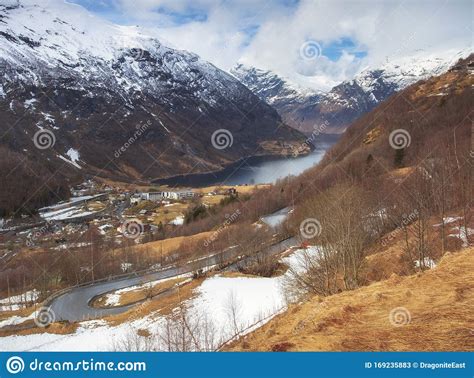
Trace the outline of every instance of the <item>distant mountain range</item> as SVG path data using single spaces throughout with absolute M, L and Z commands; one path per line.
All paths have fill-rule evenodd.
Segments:
M 342 134 L 350 124 L 362 115 L 372 110 L 380 103 L 396 92 L 401 90 L 418 81 L 445 72 L 460 59 L 469 55 L 469 50 L 451 50 L 435 54 L 418 51 L 409 57 L 387 62 L 378 68 L 366 68 L 352 80 L 344 82 L 334 87 L 328 92 L 314 91 L 294 85 L 287 80 L 270 71 L 238 64 L 230 72 L 262 99 L 275 108 L 281 116 L 284 122 L 308 135 L 315 131 L 328 134 Z
M 0 4 L 0 65 L 2 72 L 0 83 L 0 119 L 10 127 L 0 143 L 13 151 L 20 152 L 25 158 L 44 161 L 52 165 L 68 165 L 69 169 L 119 177 L 146 178 L 162 177 L 193 171 L 212 171 L 248 155 L 279 154 L 289 150 L 292 143 L 302 144 L 303 136 L 282 123 L 276 111 L 260 99 L 232 76 L 192 53 L 167 47 L 157 38 L 144 34 L 139 28 L 118 26 L 97 18 L 79 6 L 58 0 L 47 1 L 22 0 Z M 38 130 L 46 130 L 54 134 L 55 142 L 53 147 L 41 150 L 35 147 L 32 140 Z M 232 144 L 225 149 L 216 149 L 211 142 L 212 135 L 219 129 L 226 129 L 232 137 Z M 136 135 L 140 128 L 139 143 L 129 143 Z

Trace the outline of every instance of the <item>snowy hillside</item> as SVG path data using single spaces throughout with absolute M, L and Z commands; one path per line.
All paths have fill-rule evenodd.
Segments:
M 245 156 L 282 153 L 283 144 L 301 143 L 303 136 L 283 124 L 277 112 L 261 100 L 231 75 L 222 71 L 192 53 L 167 47 L 160 40 L 137 27 L 119 26 L 95 17 L 82 7 L 59 0 L 21 0 L 17 2 L 0 2 L 0 63 L 3 75 L 0 81 L 0 120 L 7 125 L 14 125 L 0 146 L 22 155 L 14 157 L 42 163 L 51 171 L 59 170 L 90 173 L 123 178 L 157 178 L 192 172 L 216 170 Z M 218 129 L 227 129 L 232 135 L 232 142 L 224 152 L 212 146 L 211 137 Z M 39 148 L 33 142 L 38 132 L 48 134 L 50 144 Z
M 433 53 L 429 53 L 422 50 L 419 50 L 408 56 L 390 60 L 377 68 L 367 68 L 355 77 L 354 82 L 362 88 L 367 93 L 374 93 L 377 89 L 377 81 L 381 80 L 388 85 L 392 85 L 398 91 L 405 88 L 419 80 L 439 75 L 445 72 L 460 59 L 466 57 L 471 53 L 470 49 L 464 50 L 450 50 Z
M 293 101 L 302 103 L 311 99 L 314 99 L 323 94 L 323 92 L 319 92 L 296 85 L 270 71 L 260 69 L 243 65 L 239 63 L 230 71 L 234 76 L 240 80 L 251 90 L 261 98 L 271 105 L 278 104 L 285 101 Z
M 45 7 L 38 0 L 21 0 L 20 5 L 15 7 L 0 7 L 0 36 L 0 48 L 2 65 L 6 65 L 8 70 L 1 84 L 7 87 L 22 84 L 36 84 L 44 82 L 49 75 L 60 75 L 64 78 L 80 78 L 76 89 L 83 89 L 92 82 L 103 84 L 106 79 L 109 87 L 121 91 L 124 95 L 133 90 L 147 91 L 155 96 L 164 95 L 183 86 L 190 87 L 193 97 L 212 106 L 222 94 L 236 99 L 242 90 L 238 82 L 228 75 L 191 53 L 172 49 L 161 44 L 159 40 L 145 34 L 137 27 L 128 27 L 115 25 L 94 17 L 81 7 L 58 0 L 47 1 Z M 149 61 L 159 64 L 160 75 L 154 75 L 153 67 L 145 67 L 141 62 Z M 9 92 L 3 87 L 4 94 Z

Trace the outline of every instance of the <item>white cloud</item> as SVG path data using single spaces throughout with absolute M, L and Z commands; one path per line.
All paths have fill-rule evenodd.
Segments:
M 360 69 L 368 65 L 375 66 L 388 59 L 409 55 L 418 49 L 434 51 L 450 48 L 465 48 L 471 46 L 472 32 L 472 4 L 470 0 L 406 1 L 359 1 L 301 0 L 295 7 L 290 7 L 282 1 L 254 0 L 226 1 L 208 0 L 119 0 L 122 8 L 132 19 L 158 27 L 157 33 L 178 47 L 195 52 L 221 68 L 228 70 L 238 61 L 274 71 L 300 84 L 314 88 L 327 89 L 344 80 L 352 78 Z M 337 60 L 323 56 L 315 60 L 302 60 L 300 54 L 300 47 L 306 40 L 315 40 L 321 44 L 323 55 L 328 55 L 325 49 L 344 38 L 353 41 L 357 50 L 367 51 L 366 57 L 358 58 L 352 49 L 342 47 L 343 51 Z M 205 14 L 205 20 L 190 21 L 179 15 Z M 250 36 L 245 31 L 258 25 L 255 35 Z
M 456 47 L 466 47 L 470 45 L 471 32 L 468 28 L 471 24 L 471 2 L 438 3 L 430 2 L 404 2 L 360 2 L 353 1 L 339 2 L 317 2 L 308 0 L 301 3 L 294 15 L 271 20 L 264 24 L 250 46 L 243 53 L 246 62 L 274 70 L 300 83 L 322 88 L 352 77 L 359 69 L 367 65 L 378 65 L 386 59 L 410 54 L 416 49 L 435 50 Z M 314 39 L 322 44 L 324 53 L 324 46 L 347 36 L 367 51 L 367 56 L 361 60 L 357 59 L 349 52 L 344 53 L 338 61 L 334 62 L 324 58 L 314 61 L 302 63 L 299 57 L 299 47 L 308 39 Z M 308 76 L 302 78 L 301 72 Z

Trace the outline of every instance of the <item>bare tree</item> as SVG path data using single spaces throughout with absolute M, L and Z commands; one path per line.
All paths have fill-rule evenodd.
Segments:
M 228 320 L 232 327 L 233 335 L 239 335 L 242 331 L 244 327 L 241 323 L 240 318 L 240 312 L 241 304 L 235 292 L 232 289 L 229 293 L 226 304 L 226 311 Z
M 157 351 L 157 340 L 156 336 L 152 334 L 147 331 L 142 330 L 138 330 L 131 326 L 123 337 L 118 340 L 115 340 L 112 345 L 112 349 L 115 351 L 130 352 L 134 352 Z
M 323 295 L 334 294 L 342 288 L 349 289 L 357 288 L 361 283 L 360 272 L 364 264 L 366 247 L 378 236 L 379 223 L 381 222 L 380 214 L 373 211 L 369 197 L 362 189 L 355 186 L 343 186 L 334 187 L 307 201 L 304 205 L 304 213 L 299 216 L 307 220 L 316 219 L 315 231 L 312 235 L 302 234 L 306 238 L 311 237 L 310 242 L 319 245 L 319 254 L 302 253 L 302 269 L 290 269 L 289 280 L 286 285 L 287 290 L 302 293 L 308 292 Z
M 166 317 L 163 325 L 158 332 L 157 337 L 159 350 L 172 351 L 174 352 L 179 351 L 214 351 L 219 344 L 217 337 L 217 330 L 213 324 L 206 315 L 191 311 L 182 303 L 171 316 Z

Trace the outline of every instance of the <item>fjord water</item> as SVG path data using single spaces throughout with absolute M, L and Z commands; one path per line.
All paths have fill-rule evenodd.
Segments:
M 179 186 L 202 187 L 216 185 L 249 185 L 256 184 L 273 183 L 290 175 L 297 175 L 317 164 L 323 158 L 325 151 L 331 146 L 331 142 L 320 145 L 308 155 L 300 157 L 280 157 L 274 158 L 252 157 L 242 160 L 220 171 L 211 173 L 180 175 L 165 179 L 159 179 L 155 181 L 157 184 L 173 186 Z

